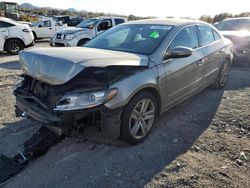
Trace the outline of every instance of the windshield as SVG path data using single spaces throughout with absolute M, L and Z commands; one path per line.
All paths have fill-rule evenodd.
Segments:
M 41 21 L 36 21 L 38 22 L 33 22 L 31 25 L 31 27 L 35 27 L 38 26 L 39 23 L 41 23 Z
M 12 3 L 7 3 L 5 4 L 6 10 L 6 12 L 9 13 L 18 13 L 17 9 L 17 5 Z
M 250 31 L 250 19 L 237 19 L 233 20 L 227 20 L 223 21 L 216 26 L 218 30 L 225 31 L 235 31 L 246 30 Z
M 85 47 L 97 48 L 118 51 L 130 52 L 132 53 L 148 55 L 154 52 L 155 49 L 160 45 L 162 41 L 172 28 L 172 26 L 164 25 L 154 25 L 150 24 L 146 25 L 141 25 L 125 25 L 117 26 L 113 28 L 106 31 L 93 39 L 86 44 Z
M 81 22 L 81 23 L 77 25 L 77 27 L 84 28 L 89 28 L 90 26 L 94 26 L 96 24 L 101 20 L 98 19 L 88 19 Z

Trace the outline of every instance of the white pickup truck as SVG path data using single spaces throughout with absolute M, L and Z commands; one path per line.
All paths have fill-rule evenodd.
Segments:
M 50 38 L 54 36 L 56 32 L 66 28 L 68 27 L 67 24 L 63 24 L 53 19 L 44 19 L 37 22 L 34 22 L 31 26 L 32 31 L 35 39 Z
M 0 51 L 6 51 L 10 54 L 18 54 L 19 51 L 22 50 L 27 47 L 34 45 L 34 38 L 31 30 L 29 26 L 24 24 L 22 24 L 10 19 L 0 17 Z
M 69 47 L 82 46 L 88 41 L 94 37 L 114 26 L 127 22 L 128 21 L 124 18 L 118 17 L 96 17 L 98 18 L 93 18 L 87 19 L 83 21 L 75 27 L 70 27 L 59 31 L 55 34 L 53 38 L 51 38 L 50 45 L 54 47 Z

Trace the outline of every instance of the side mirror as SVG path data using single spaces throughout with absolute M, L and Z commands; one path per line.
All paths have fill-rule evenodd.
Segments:
M 175 58 L 183 58 L 191 56 L 193 52 L 193 49 L 186 47 L 182 46 L 178 46 L 176 47 L 170 51 L 167 51 L 164 57 L 164 59 Z
M 39 28 L 43 27 L 41 26 L 43 25 L 38 25 Z

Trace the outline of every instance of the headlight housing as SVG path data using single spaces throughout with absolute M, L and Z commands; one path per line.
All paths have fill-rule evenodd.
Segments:
M 118 92 L 118 90 L 117 88 L 113 88 L 113 89 L 104 90 L 100 91 L 80 92 L 81 91 L 78 92 L 66 93 L 60 100 L 54 109 L 54 111 L 68 111 L 86 109 L 96 107 L 107 102 L 113 98 L 115 97 Z
M 66 40 L 71 40 L 76 36 L 73 34 L 67 34 L 65 37 Z

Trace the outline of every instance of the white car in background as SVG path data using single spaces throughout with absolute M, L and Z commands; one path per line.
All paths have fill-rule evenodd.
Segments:
M 31 28 L 35 39 L 37 39 L 50 38 L 54 36 L 56 32 L 66 28 L 68 27 L 67 24 L 62 24 L 59 20 L 59 22 L 53 19 L 45 19 L 32 23 Z
M 71 47 L 82 46 L 88 41 L 103 32 L 117 25 L 127 22 L 128 21 L 124 18 L 118 17 L 96 17 L 98 18 L 93 18 L 87 19 L 83 21 L 75 27 L 70 27 L 63 30 L 59 31 L 55 34 L 53 38 L 51 38 L 50 45 L 54 47 Z
M 6 18 L 0 18 L 0 51 L 6 51 L 10 54 L 18 54 L 19 51 L 22 50 L 27 47 L 35 45 L 34 44 L 34 38 L 32 32 L 32 31 L 28 25 L 22 24 L 10 19 Z

